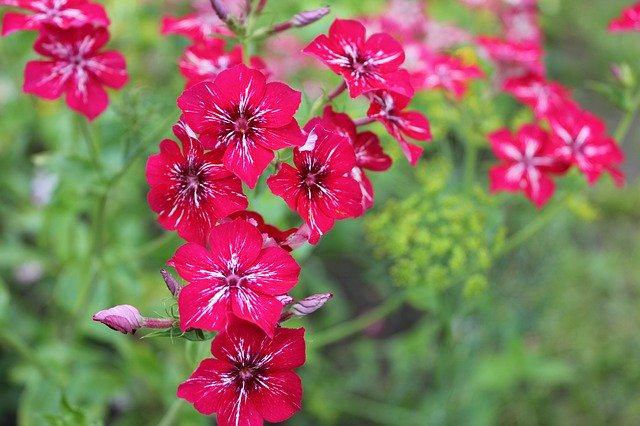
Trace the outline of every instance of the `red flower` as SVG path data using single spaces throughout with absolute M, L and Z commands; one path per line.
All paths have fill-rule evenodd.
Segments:
M 546 80 L 538 76 L 530 74 L 526 76 L 507 80 L 504 85 L 504 90 L 512 95 L 522 103 L 532 108 L 537 118 L 543 118 L 554 111 L 563 109 L 566 107 L 575 106 L 575 103 L 571 100 L 569 91 L 564 87 L 558 83 Z
M 203 360 L 188 380 L 178 386 L 177 396 L 191 402 L 198 411 L 206 415 L 217 413 L 217 425 L 222 426 L 263 426 L 263 419 L 269 422 L 282 422 L 301 409 L 302 389 L 301 380 L 292 370 L 303 365 L 305 361 L 304 329 L 277 328 L 271 339 L 254 326 L 244 321 L 235 320 L 212 341 L 211 352 L 214 357 Z
M 284 199 L 290 208 L 298 213 L 310 228 L 309 243 L 316 244 L 324 233 L 333 227 L 335 220 L 350 217 L 356 217 L 362 214 L 361 193 L 358 183 L 347 174 L 355 167 L 355 153 L 347 138 L 336 133 L 330 132 L 318 125 L 309 133 L 307 142 L 303 147 L 295 149 L 293 160 L 296 168 L 284 163 L 279 172 L 268 179 L 267 184 L 274 194 Z
M 413 96 L 413 89 L 410 85 L 408 71 L 398 68 L 404 60 L 404 53 L 401 45 L 389 35 L 384 33 L 375 33 L 365 40 L 366 32 L 364 25 L 357 21 L 335 19 L 329 30 L 329 36 L 321 35 L 312 41 L 303 51 L 320 59 L 335 73 L 344 76 L 350 95 L 354 98 L 363 93 L 374 90 L 381 89 L 396 91 L 407 96 Z
M 204 245 L 211 230 L 219 219 L 246 208 L 248 202 L 242 191 L 242 182 L 222 165 L 222 152 L 218 150 L 205 153 L 201 143 L 184 123 L 180 122 L 172 128 L 183 147 L 182 153 L 174 141 L 165 138 L 160 145 L 160 153 L 149 157 L 146 169 L 147 180 L 151 188 L 147 198 L 152 210 L 159 214 L 158 221 L 165 229 L 172 230 L 177 229 L 178 235 L 187 241 L 194 242 Z
M 404 135 L 417 140 L 430 140 L 431 136 L 429 122 L 425 116 L 415 111 L 402 111 L 410 103 L 410 98 L 395 93 L 382 91 L 379 91 L 369 95 L 372 102 L 367 113 L 368 116 L 379 121 L 385 126 L 387 130 L 399 143 L 403 152 L 411 165 L 415 165 L 424 149 L 406 141 Z
M 200 244 L 189 243 L 180 247 L 169 262 L 189 284 L 181 289 L 178 299 L 181 329 L 198 328 L 214 331 L 223 331 L 233 315 L 254 323 L 271 336 L 282 311 L 282 304 L 275 296 L 284 294 L 297 283 L 300 268 L 290 254 L 280 247 L 263 248 L 263 239 L 259 230 L 243 220 L 237 219 L 231 222 L 223 223 L 212 229 L 209 238 L 210 251 Z
M 616 18 L 611 21 L 608 27 L 608 32 L 635 31 L 640 31 L 640 2 L 639 2 L 623 10 L 620 16 Z
M 178 99 L 178 105 L 183 111 L 186 122 L 198 133 L 205 133 L 200 137 L 206 148 L 225 148 L 224 165 L 251 188 L 255 186 L 260 175 L 274 157 L 274 151 L 285 147 L 304 144 L 304 138 L 297 122 L 293 117 L 300 103 L 301 94 L 283 83 L 275 82 L 266 83 L 265 76 L 259 71 L 250 69 L 243 65 L 238 65 L 219 73 L 213 82 L 205 81 L 186 90 Z
M 424 59 L 424 66 L 417 72 L 412 75 L 412 83 L 418 88 L 430 89 L 439 88 L 452 93 L 456 98 L 461 99 L 466 93 L 468 80 L 482 78 L 484 75 L 480 68 L 472 65 L 468 66 L 457 58 L 445 55 L 428 54 L 426 50 L 422 52 L 427 55 Z
M 20 0 L 15 2 L 15 6 L 36 12 L 30 15 L 25 15 L 18 13 L 8 12 L 3 16 L 2 35 L 7 35 L 20 30 L 34 30 L 42 28 L 43 25 L 47 24 L 64 29 L 81 26 L 87 24 L 105 27 L 109 25 L 109 20 L 102 5 L 87 2 L 86 0 Z
M 361 133 L 357 133 L 356 125 L 347 114 L 334 112 L 331 106 L 327 106 L 324 110 L 322 120 L 318 117 L 311 120 L 304 128 L 313 128 L 316 124 L 320 124 L 326 129 L 332 131 L 349 138 L 349 141 L 354 149 L 356 157 L 356 164 L 349 174 L 359 184 L 362 196 L 361 203 L 364 210 L 371 208 L 373 206 L 374 194 L 373 186 L 370 181 L 364 170 L 381 171 L 387 170 L 391 166 L 392 162 L 391 158 L 383 152 L 378 136 L 372 132 L 366 131 Z
M 493 151 L 499 159 L 503 160 L 503 164 L 491 168 L 489 172 L 491 192 L 504 191 L 514 192 L 522 191 L 539 209 L 547 202 L 555 190 L 555 184 L 547 174 L 552 173 L 560 173 L 566 170 L 567 166 L 555 157 L 549 135 L 536 125 L 528 124 L 521 127 L 515 137 L 506 128 L 493 133 L 489 137 Z
M 27 93 L 32 93 L 46 99 L 56 99 L 66 92 L 66 102 L 69 107 L 93 119 L 105 110 L 108 105 L 108 97 L 103 85 L 117 89 L 123 86 L 128 78 L 125 66 L 125 58 L 119 53 L 114 51 L 98 52 L 108 41 L 109 35 L 105 28 L 97 28 L 88 25 L 64 30 L 50 26 L 44 27 L 34 46 L 35 51 L 52 59 L 45 61 L 29 61 L 26 66 L 23 90 Z
M 187 79 L 186 85 L 186 89 L 202 81 L 213 80 L 217 75 L 221 71 L 242 63 L 242 47 L 238 45 L 228 52 L 224 51 L 225 43 L 223 39 L 208 37 L 196 41 L 186 49 L 179 62 L 180 73 Z
M 594 184 L 603 172 L 608 171 L 618 186 L 624 184 L 624 174 L 613 166 L 620 163 L 624 160 L 624 154 L 613 139 L 605 135 L 605 124 L 594 115 L 576 108 L 565 109 L 556 112 L 549 116 L 549 120 L 552 130 L 552 140 L 554 144 L 554 154 L 565 161 L 576 165 L 586 177 L 589 184 Z

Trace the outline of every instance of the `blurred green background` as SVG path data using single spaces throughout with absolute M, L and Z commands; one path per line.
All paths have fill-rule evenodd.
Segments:
M 435 93 L 422 96 L 412 105 L 429 116 L 436 137 L 416 169 L 408 166 L 389 137 L 383 139 L 397 161 L 389 172 L 372 176 L 377 192 L 376 207 L 362 219 L 339 222 L 317 247 L 301 249 L 297 254 L 303 273 L 293 296 L 332 291 L 334 299 L 317 314 L 290 324 L 307 328 L 308 362 L 300 371 L 304 385 L 303 409 L 287 423 L 298 425 L 507 425 L 640 424 L 640 185 L 638 181 L 639 139 L 634 125 L 624 143 L 628 184 L 620 191 L 606 177 L 589 189 L 581 177 L 569 176 L 560 186 L 557 200 L 540 213 L 519 195 L 486 196 L 486 170 L 493 160 L 485 145 L 480 157 L 475 189 L 462 189 L 456 141 L 475 138 L 482 147 L 482 132 L 464 127 L 463 114 L 471 113 L 484 131 L 522 119 L 515 103 L 505 98 L 494 106 L 480 102 L 481 82 L 456 110 Z M 158 35 L 163 10 L 186 11 L 185 5 L 114 1 L 103 1 L 112 21 L 110 46 L 126 54 L 131 80 L 123 90 L 111 93 L 111 108 L 85 132 L 80 119 L 59 101 L 48 102 L 20 93 L 24 63 L 36 57 L 31 48 L 35 33 L 18 33 L 0 40 L 0 424 L 42 425 L 91 424 L 135 425 L 158 424 L 205 425 L 214 422 L 175 398 L 175 389 L 208 353 L 208 342 L 120 335 L 91 320 L 93 312 L 118 304 L 135 304 L 145 316 L 165 316 L 175 305 L 158 272 L 180 244 L 178 237 L 159 228 L 146 202 L 145 162 L 180 114 L 174 103 L 184 84 L 175 64 L 187 40 Z M 575 97 L 615 129 L 623 114 L 593 89 L 593 81 L 610 82 L 610 64 L 626 62 L 640 74 L 640 33 L 608 34 L 605 26 L 629 1 L 540 0 L 549 76 L 573 88 Z M 305 42 L 325 31 L 334 17 L 347 18 L 382 12 L 386 1 L 270 1 L 265 13 L 264 24 L 285 20 L 294 13 L 329 3 L 333 14 L 315 25 L 291 32 Z M 469 12 L 452 0 L 429 1 L 431 17 L 458 24 L 471 31 L 492 31 L 491 16 Z M 281 201 L 263 191 L 251 199 L 254 207 L 279 226 L 296 224 Z M 544 214 L 550 217 L 542 230 L 517 247 L 498 256 L 502 242 Z M 288 82 L 301 91 L 304 79 L 316 76 L 329 88 L 340 80 L 327 71 L 316 70 Z M 86 138 L 94 139 L 100 148 L 100 166 L 91 163 Z M 442 160 L 442 144 L 453 147 L 453 165 Z M 313 98 L 304 100 L 298 117 L 303 120 Z M 350 107 L 364 115 L 363 103 Z

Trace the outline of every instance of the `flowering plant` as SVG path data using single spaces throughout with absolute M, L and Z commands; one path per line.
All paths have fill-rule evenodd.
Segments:
M 480 10 L 500 29 L 499 34 L 438 22 L 420 1 L 392 0 L 386 12 L 373 16 L 343 16 L 324 7 L 287 14 L 266 1 L 194 1 L 187 16 L 156 18 L 164 38 L 152 39 L 159 45 L 181 44 L 182 54 L 173 56 L 176 92 L 165 110 L 141 115 L 134 92 L 144 85 L 134 72 L 144 74 L 140 64 L 125 59 L 128 39 L 111 14 L 119 7 L 82 0 L 0 1 L 11 9 L 3 15 L 2 36 L 16 37 L 18 31 L 38 31 L 32 50 L 43 57 L 25 63 L 23 92 L 52 102 L 64 95 L 78 131 L 73 139 L 87 142 L 84 176 L 93 175 L 93 190 L 77 196 L 88 200 L 77 215 L 81 229 L 88 220 L 87 253 L 75 302 L 65 308 L 76 324 L 91 309 L 99 309 L 92 319 L 126 335 L 150 328 L 145 337 L 185 338 L 196 353 L 181 377 L 171 376 L 176 396 L 223 425 L 256 425 L 287 420 L 304 408 L 303 386 L 296 370 L 321 368 L 314 356 L 321 348 L 361 332 L 376 334 L 375 326 L 400 307 L 444 318 L 450 310 L 436 304 L 462 304 L 488 289 L 493 266 L 554 219 L 584 184 L 595 185 L 608 175 L 619 188 L 625 184 L 623 142 L 630 124 L 627 120 L 611 135 L 602 119 L 586 109 L 563 83 L 551 79 L 545 64 L 545 41 L 538 23 L 538 1 L 460 1 L 461 7 Z M 339 289 L 312 285 L 314 255 L 335 235 L 351 238 L 349 219 L 362 218 L 367 237 L 394 285 L 393 295 L 369 312 L 318 331 L 306 316 L 323 307 Z M 165 295 L 164 312 L 145 318 L 135 306 L 149 295 L 138 294 L 121 301 L 115 289 L 110 297 L 99 299 L 87 283 L 102 280 L 108 268 L 123 269 L 134 258 L 145 259 L 147 269 L 171 268 L 160 272 L 171 296 Z M 120 197 L 139 204 L 140 191 L 114 190 L 124 175 L 135 169 L 146 177 L 148 204 L 156 223 L 150 226 L 158 238 L 118 257 L 110 252 L 115 240 L 148 238 L 135 223 L 122 223 L 116 235 L 108 235 L 104 223 L 110 200 Z M 625 110 L 631 118 L 640 104 L 636 83 L 625 81 L 618 67 L 617 81 L 629 98 Z M 637 30 L 633 7 L 609 25 L 610 31 Z M 104 159 L 118 156 L 113 147 L 98 142 L 107 138 L 122 140 L 123 155 L 115 169 Z M 154 85 L 171 73 L 161 67 L 145 70 Z M 515 210 L 526 216 L 528 223 L 517 227 L 508 217 Z M 378 192 L 403 197 L 380 206 Z M 285 62 L 278 45 L 296 46 Z M 124 285 L 113 281 L 101 287 L 105 293 Z M 107 128 L 120 119 L 125 123 L 116 133 Z M 403 193 L 403 178 L 411 182 L 413 193 Z M 165 425 L 176 417 L 178 408 L 164 416 Z M 533 207 L 508 193 L 521 192 Z M 94 303 L 106 300 L 117 305 L 107 309 Z M 316 315 L 320 319 L 340 298 Z M 111 36 L 115 49 L 104 50 Z M 302 31 L 304 44 L 294 36 Z

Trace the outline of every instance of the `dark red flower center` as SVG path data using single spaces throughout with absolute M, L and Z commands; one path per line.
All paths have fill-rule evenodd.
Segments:
M 254 377 L 254 372 L 252 368 L 248 367 L 243 367 L 239 369 L 238 374 L 239 378 L 244 381 L 246 381 Z
M 230 287 L 235 287 L 239 285 L 243 278 L 235 274 L 232 274 L 226 277 L 226 284 Z
M 245 117 L 241 116 L 236 119 L 234 126 L 235 126 L 235 130 L 236 132 L 245 133 L 249 130 L 249 123 L 248 121 Z

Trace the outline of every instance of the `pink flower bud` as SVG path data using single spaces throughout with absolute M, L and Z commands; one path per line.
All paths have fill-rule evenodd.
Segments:
M 333 293 L 327 293 L 323 294 L 316 294 L 301 300 L 296 303 L 288 310 L 282 314 L 278 322 L 282 323 L 294 317 L 300 317 L 305 316 L 314 312 L 323 306 L 327 301 L 333 297 Z M 285 304 L 283 300 L 281 300 L 285 305 L 293 302 L 293 299 Z
M 294 27 L 302 27 L 310 24 L 315 22 L 330 13 L 330 9 L 327 7 L 323 7 L 318 9 L 305 11 L 299 13 L 294 15 L 291 21 Z
M 229 12 L 228 9 L 225 4 L 224 1 L 218 0 L 211 0 L 211 4 L 215 12 L 220 19 L 222 21 L 226 23 L 230 20 Z
M 281 305 L 286 306 L 294 302 L 296 300 L 295 299 L 287 294 L 282 294 L 284 295 L 274 296 L 283 304 Z
M 317 294 L 313 295 L 301 300 L 296 303 L 291 307 L 290 311 L 294 316 L 299 317 L 305 316 L 310 314 L 314 312 L 320 308 L 329 300 L 333 297 L 333 293 L 327 293 L 323 294 Z
M 177 297 L 182 287 L 177 281 L 169 272 L 164 269 L 161 269 L 160 272 L 164 280 L 167 287 L 171 293 L 173 295 Z
M 119 305 L 108 309 L 97 312 L 92 318 L 95 321 L 101 322 L 114 330 L 127 334 L 134 334 L 136 330 L 142 327 L 144 323 L 144 319 L 136 308 L 130 305 Z

